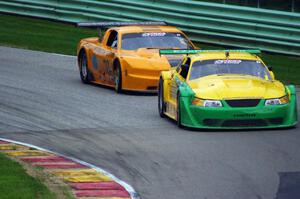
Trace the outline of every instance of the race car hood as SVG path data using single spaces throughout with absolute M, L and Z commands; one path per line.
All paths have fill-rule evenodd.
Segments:
M 195 93 L 196 97 L 204 99 L 213 99 L 217 100 L 228 99 L 264 99 L 277 98 L 281 97 L 285 95 L 285 88 L 283 84 L 278 81 L 272 81 L 264 80 L 259 78 L 248 76 L 220 76 L 215 75 L 193 80 L 191 80 L 188 84 L 192 89 Z
M 159 51 L 159 49 L 153 49 L 141 48 L 137 50 L 137 55 L 141 57 L 150 58 L 155 58 L 159 57 L 159 59 L 165 59 L 161 57 L 166 57 L 170 65 L 170 67 L 175 67 L 180 63 L 184 56 L 182 55 L 164 55 L 160 56 Z
M 140 48 L 139 50 L 124 53 L 122 57 L 131 67 L 138 68 L 152 69 L 169 70 L 171 66 L 172 67 L 173 67 L 177 66 L 182 59 L 184 57 L 181 55 L 175 55 L 177 56 L 172 55 L 164 56 L 166 55 L 160 56 L 159 51 L 159 49 L 154 49 Z

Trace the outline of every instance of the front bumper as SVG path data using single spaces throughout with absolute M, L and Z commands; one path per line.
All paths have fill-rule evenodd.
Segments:
M 222 102 L 224 107 L 203 107 L 199 106 L 191 105 L 191 99 L 188 97 L 181 97 L 181 123 L 185 126 L 197 128 L 218 129 L 239 129 L 243 128 L 247 129 L 258 128 L 276 128 L 291 127 L 297 125 L 297 112 L 296 97 L 294 94 L 288 104 L 281 105 L 265 106 L 265 100 L 261 100 L 257 106 L 253 107 L 230 107 L 226 102 Z
M 158 86 L 160 71 L 158 72 L 154 71 L 153 74 L 147 74 L 139 73 L 141 74 L 126 72 L 122 74 L 123 85 L 123 89 L 125 90 L 140 91 L 153 92 L 157 92 L 158 88 Z

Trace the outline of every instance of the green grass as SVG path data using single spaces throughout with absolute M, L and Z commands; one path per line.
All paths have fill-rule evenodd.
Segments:
M 77 28 L 73 25 L 42 20 L 15 16 L 0 15 L 0 44 L 4 45 L 24 48 L 28 49 L 59 53 L 63 54 L 76 55 L 76 48 L 78 41 L 82 38 L 98 35 L 96 30 Z
M 97 35 L 97 31 L 91 29 L 77 28 L 72 25 L 44 20 L 15 16 L 0 15 L 0 44 L 3 45 L 43 51 L 72 55 L 76 55 L 76 48 L 77 44 L 81 38 L 89 37 Z M 292 83 L 300 85 L 300 63 L 299 65 L 300 58 L 291 56 L 263 53 L 262 58 L 266 63 L 268 65 L 273 66 L 274 71 L 277 78 L 288 84 Z M 221 46 L 217 46 L 198 43 L 199 46 L 204 49 L 215 49 L 226 48 Z
M 9 159 L 2 154 L 0 154 L 0 198 L 3 199 L 56 199 L 55 195 L 50 192 L 45 185 L 44 185 L 38 180 L 28 175 L 20 164 Z

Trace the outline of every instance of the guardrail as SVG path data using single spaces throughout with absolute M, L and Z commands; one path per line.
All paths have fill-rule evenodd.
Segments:
M 250 48 L 258 48 L 267 51 L 295 55 L 300 55 L 300 14 L 296 13 L 278 11 L 212 3 L 189 0 L 166 0 L 162 1 L 148 0 L 103 0 L 99 1 L 95 0 L 45 0 L 41 1 L 31 0 L 14 0 L 6 1 L 0 0 L 0 12 L 51 19 L 68 22 L 91 21 L 108 21 L 153 20 L 165 21 L 172 25 L 178 26 L 190 36 L 192 40 L 202 42 L 231 46 Z

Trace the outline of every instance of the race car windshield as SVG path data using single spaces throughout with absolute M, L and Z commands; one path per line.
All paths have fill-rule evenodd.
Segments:
M 230 60 L 210 60 L 198 61 L 194 62 L 190 73 L 190 80 L 199 78 L 211 75 L 224 75 L 228 74 L 247 75 L 258 77 L 263 79 L 267 79 L 271 80 L 271 77 L 265 66 L 259 61 L 251 60 L 232 60 L 228 59 Z
M 167 49 L 171 48 L 174 49 L 191 49 L 193 48 L 189 41 L 181 34 L 180 33 L 176 33 L 154 32 L 150 32 L 148 33 L 138 33 L 124 34 L 122 37 L 122 49 L 127 50 L 135 50 L 141 48 L 148 48 Z

